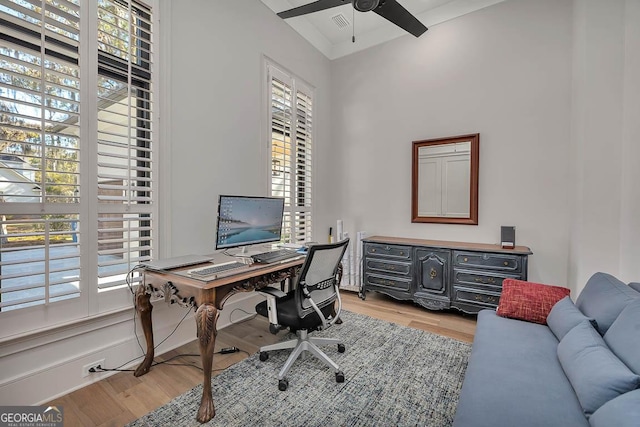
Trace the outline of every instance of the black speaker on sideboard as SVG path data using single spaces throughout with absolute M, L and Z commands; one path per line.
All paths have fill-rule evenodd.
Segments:
M 513 249 L 515 246 L 515 226 L 501 226 L 501 244 L 502 248 L 509 249 Z

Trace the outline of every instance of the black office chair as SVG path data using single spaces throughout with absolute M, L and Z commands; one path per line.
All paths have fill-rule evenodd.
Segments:
M 282 329 L 288 328 L 297 335 L 297 339 L 266 346 L 260 348 L 260 361 L 268 360 L 268 352 L 273 350 L 294 349 L 279 373 L 279 390 L 284 391 L 288 386 L 287 374 L 293 364 L 303 351 L 308 351 L 334 370 L 337 382 L 344 382 L 344 375 L 337 364 L 332 361 L 317 345 L 337 344 L 339 353 L 345 352 L 345 347 L 338 339 L 330 338 L 308 337 L 309 332 L 325 329 L 331 326 L 338 320 L 341 309 L 338 275 L 339 266 L 348 244 L 349 238 L 334 244 L 319 244 L 310 246 L 294 289 L 287 293 L 275 288 L 264 288 L 260 292 L 268 298 L 256 306 L 256 313 L 269 318 L 271 332 L 276 333 Z M 335 307 L 336 300 L 338 304 L 337 311 Z

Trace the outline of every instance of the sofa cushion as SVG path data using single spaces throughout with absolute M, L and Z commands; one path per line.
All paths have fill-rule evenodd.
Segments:
M 595 328 L 596 324 L 595 320 L 587 317 L 577 308 L 569 296 L 566 296 L 556 303 L 551 310 L 547 318 L 547 324 L 558 340 L 561 340 L 573 327 L 586 320 L 592 323 Z
M 628 285 L 633 289 L 639 292 L 640 292 L 640 282 L 632 282 Z
M 640 389 L 623 394 L 613 399 L 606 403 L 593 413 L 589 420 L 591 427 L 636 427 L 640 426 Z
M 637 388 L 640 383 L 640 376 L 635 374 L 609 350 L 601 336 L 588 321 L 583 321 L 567 333 L 558 345 L 557 352 L 560 363 L 576 394 L 585 414 L 589 416 L 605 403 L 622 394 Z
M 514 279 L 509 278 L 503 281 L 502 290 L 498 307 L 496 311 L 499 316 L 517 319 L 542 324 L 546 324 L 547 316 L 554 305 L 561 299 L 570 294 L 570 289 L 562 287 L 542 284 Z
M 588 281 L 578 297 L 576 301 L 576 306 L 587 316 L 596 320 L 598 330 L 602 336 L 604 335 L 613 322 L 628 303 L 640 296 L 640 293 L 635 291 L 627 285 L 609 274 L 598 272 L 593 275 Z
M 578 400 L 559 362 L 556 352 L 558 341 L 547 326 L 529 322 L 500 317 L 492 310 L 483 310 L 478 313 L 477 325 L 470 359 L 466 372 L 454 421 L 454 427 L 584 427 L 589 425 Z
M 640 298 L 626 306 L 608 330 L 604 336 L 604 340 L 611 350 L 615 354 L 636 374 L 640 374 Z

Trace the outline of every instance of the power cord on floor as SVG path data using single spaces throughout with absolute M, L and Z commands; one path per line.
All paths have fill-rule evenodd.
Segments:
M 167 363 L 178 358 L 185 357 L 200 357 L 200 354 L 178 354 L 166 360 L 154 362 L 151 366 L 156 366 L 164 364 L 172 366 L 186 366 L 198 369 L 202 371 L 204 369 L 199 366 L 187 363 Z M 89 373 L 106 372 L 134 372 L 134 369 L 121 369 L 119 368 L 136 359 L 132 359 L 132 360 L 124 364 L 117 368 L 104 368 L 98 365 L 94 368 L 89 369 Z M 213 353 L 216 354 L 228 354 L 240 352 L 244 353 L 248 356 L 251 355 L 247 352 L 236 347 L 227 347 Z M 225 368 L 214 369 L 211 371 L 215 372 L 223 370 L 228 368 L 228 366 Z

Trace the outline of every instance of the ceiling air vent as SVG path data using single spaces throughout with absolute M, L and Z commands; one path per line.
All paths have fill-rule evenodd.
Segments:
M 331 18 L 336 25 L 340 28 L 345 28 L 350 26 L 350 22 L 348 20 L 342 13 L 336 15 Z

